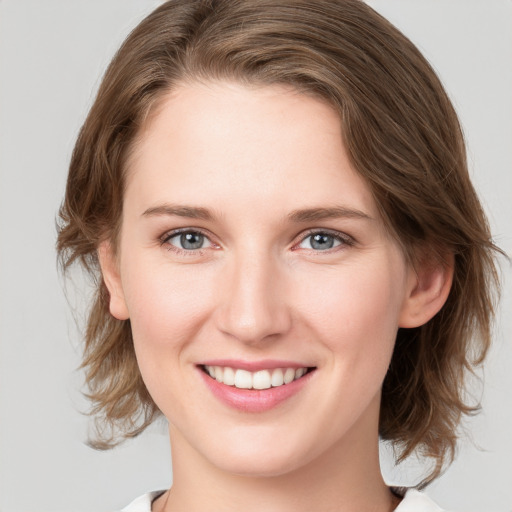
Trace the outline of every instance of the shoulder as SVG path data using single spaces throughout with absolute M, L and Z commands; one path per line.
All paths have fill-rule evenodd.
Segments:
M 403 499 L 399 506 L 395 510 L 395 512 L 446 512 L 438 506 L 424 493 L 412 488 L 406 491 Z
M 151 512 L 151 506 L 153 501 L 166 491 L 154 491 L 145 494 L 139 497 L 130 503 L 127 507 L 123 508 L 121 512 Z

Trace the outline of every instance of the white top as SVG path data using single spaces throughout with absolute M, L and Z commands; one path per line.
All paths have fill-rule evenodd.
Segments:
M 401 503 L 395 510 L 395 512 L 447 512 L 439 507 L 425 494 L 414 489 L 408 489 Z
M 401 503 L 395 510 L 395 512 L 447 512 L 440 508 L 423 493 L 413 489 L 408 489 Z M 151 512 L 151 503 L 165 491 L 155 491 L 146 494 L 138 498 L 120 512 Z

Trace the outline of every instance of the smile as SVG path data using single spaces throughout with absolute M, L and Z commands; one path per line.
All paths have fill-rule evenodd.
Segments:
M 220 383 L 240 389 L 257 390 L 262 390 L 279 387 L 289 384 L 302 377 L 312 369 L 306 367 L 294 368 L 277 368 L 269 370 L 260 370 L 253 372 L 244 369 L 209 365 L 204 365 L 203 370 L 211 377 Z
M 205 361 L 196 366 L 205 385 L 215 397 L 230 408 L 245 413 L 263 413 L 268 412 L 286 402 L 287 403 L 311 382 L 316 373 L 317 367 L 302 366 L 291 361 L 265 360 L 256 362 L 225 360 L 215 360 L 213 361 Z

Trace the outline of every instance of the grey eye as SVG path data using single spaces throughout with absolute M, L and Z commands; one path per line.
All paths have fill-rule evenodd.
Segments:
M 199 233 L 185 233 L 180 235 L 180 242 L 183 248 L 186 249 L 192 250 L 201 248 L 204 242 L 204 236 Z
M 311 249 L 319 251 L 326 250 L 330 249 L 341 244 L 341 241 L 336 237 L 328 233 L 323 233 L 319 232 L 308 236 L 301 242 L 300 247 L 302 248 Z
M 190 231 L 186 232 L 179 233 L 171 237 L 167 241 L 168 243 L 177 247 L 184 250 L 198 250 L 210 245 L 208 240 L 201 232 Z

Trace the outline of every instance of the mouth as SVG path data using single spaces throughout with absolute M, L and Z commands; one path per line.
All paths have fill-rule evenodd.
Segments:
M 207 365 L 199 365 L 200 369 L 207 375 L 221 384 L 235 388 L 245 390 L 266 390 L 286 386 L 301 379 L 306 375 L 314 371 L 316 367 L 287 367 L 267 369 L 263 369 L 256 371 L 251 371 L 244 369 L 227 366 Z

